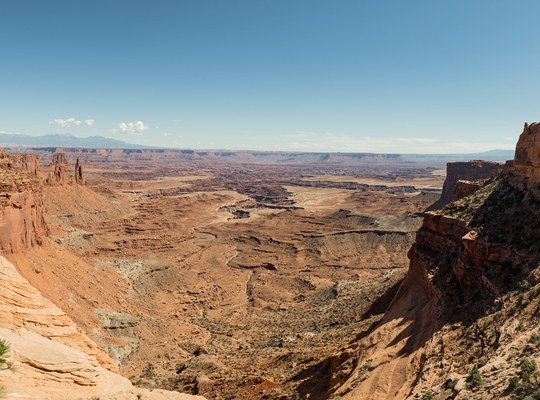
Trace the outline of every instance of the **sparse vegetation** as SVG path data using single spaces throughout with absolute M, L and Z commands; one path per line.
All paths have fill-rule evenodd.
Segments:
M 518 289 L 522 291 L 523 291 L 527 290 L 531 288 L 531 283 L 526 279 L 522 279 L 524 280 L 519 281 L 517 285 Z
M 9 355 L 8 355 L 10 348 L 10 343 L 3 339 L 0 339 L 0 369 L 12 368 L 11 367 L 11 365 L 9 361 Z M 1 386 L 0 387 L 0 398 L 4 397 L 6 393 L 5 387 Z
M 445 389 L 449 389 L 453 390 L 456 386 L 459 381 L 456 377 L 455 379 L 448 379 L 448 380 L 444 382 L 443 387 Z
M 0 368 L 6 368 L 7 365 L 8 369 L 10 367 L 9 362 L 9 357 L 8 353 L 10 349 L 10 345 L 6 340 L 2 339 L 0 339 Z
M 529 343 L 535 344 L 539 342 L 540 340 L 540 335 L 538 334 L 533 334 L 529 339 Z
M 362 380 L 366 379 L 369 373 L 372 369 L 372 366 L 370 361 L 367 361 L 360 369 L 359 374 L 359 378 Z
M 535 361 L 528 359 L 524 359 L 520 365 L 520 371 L 519 375 L 522 380 L 528 382 L 529 382 L 535 373 L 537 369 L 537 365 Z
M 421 397 L 421 400 L 432 400 L 434 397 L 434 393 L 431 391 L 426 391 L 428 392 L 424 392 Z
M 513 394 L 513 398 L 518 399 L 522 399 L 533 400 L 540 399 L 540 387 L 539 374 L 537 370 L 537 365 L 535 361 L 530 359 L 525 359 L 520 364 L 520 370 L 517 376 L 514 376 L 509 379 L 509 383 L 507 387 L 507 391 Z
M 470 387 L 473 388 L 480 386 L 482 384 L 483 380 L 479 370 L 478 365 L 475 365 L 468 375 L 467 379 L 466 379 Z

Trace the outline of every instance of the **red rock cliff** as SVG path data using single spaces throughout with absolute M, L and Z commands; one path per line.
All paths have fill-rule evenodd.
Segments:
M 421 394 L 417 386 L 426 374 L 438 375 L 425 367 L 427 363 L 426 347 L 433 349 L 436 344 L 432 339 L 444 329 L 462 324 L 472 324 L 485 314 L 503 294 L 511 292 L 540 262 L 540 223 L 540 197 L 530 183 L 540 183 L 540 124 L 526 125 L 516 147 L 515 166 L 504 170 L 502 175 L 485 183 L 468 196 L 449 204 L 442 210 L 427 212 L 415 242 L 409 252 L 410 266 L 407 274 L 380 324 L 367 336 L 338 358 L 345 361 L 333 371 L 332 382 L 338 383 L 329 391 L 346 399 L 392 399 L 419 398 Z M 492 163 L 474 162 L 449 164 L 449 173 L 443 194 L 451 198 L 456 181 L 466 172 L 469 179 L 485 178 L 497 173 L 502 166 Z M 502 339 L 496 325 L 493 330 L 494 343 Z M 354 359 L 352 373 L 345 368 Z M 363 366 L 371 365 L 367 377 Z M 451 370 L 441 370 L 440 374 L 447 376 Z M 434 362 L 430 368 L 442 368 Z M 498 351 L 496 346 L 485 351 Z
M 526 178 L 530 185 L 535 185 L 540 183 L 540 123 L 533 123 L 529 124 L 525 123 L 523 131 L 519 138 L 516 148 L 514 160 L 514 165 L 513 169 L 515 174 L 520 177 Z
M 437 210 L 454 200 L 454 194 L 458 180 L 467 180 L 467 181 L 490 178 L 496 175 L 502 171 L 502 165 L 498 163 L 478 160 L 473 161 L 465 162 L 455 162 L 447 164 L 447 173 L 441 196 L 439 200 L 431 206 L 428 210 Z
M 35 155 L 15 155 L 2 152 L 0 158 L 0 253 L 12 253 L 30 247 L 39 243 L 41 237 L 47 233 L 47 227 L 44 219 L 43 208 L 43 203 L 41 195 L 41 180 L 39 172 L 39 163 Z
M 66 184 L 72 183 L 84 185 L 85 181 L 83 175 L 82 166 L 79 158 L 77 158 L 72 174 L 70 171 L 70 164 L 65 154 L 60 152 L 54 154 L 51 162 L 47 169 L 49 171 L 45 180 L 45 184 L 51 186 L 65 185 Z

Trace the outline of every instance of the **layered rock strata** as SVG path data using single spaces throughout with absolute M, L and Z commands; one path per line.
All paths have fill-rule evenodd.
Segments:
M 520 136 L 516 148 L 513 170 L 516 175 L 527 179 L 527 181 L 531 186 L 540 183 L 540 123 L 533 123 L 529 124 L 525 123 L 523 131 Z
M 526 125 L 516 148 L 514 167 L 510 165 L 502 176 L 478 184 L 459 200 L 438 211 L 427 212 L 415 242 L 409 252 L 410 264 L 409 270 L 381 323 L 347 350 L 332 360 L 334 370 L 330 377 L 332 387 L 328 392 L 346 399 L 377 399 L 420 398 L 426 393 L 442 393 L 438 398 L 479 399 L 487 396 L 508 395 L 507 384 L 494 377 L 492 385 L 498 389 L 474 394 L 479 391 L 468 383 L 467 373 L 482 355 L 484 367 L 479 368 L 479 374 L 499 376 L 501 360 L 505 358 L 504 349 L 516 345 L 515 338 L 510 335 L 502 336 L 502 325 L 511 326 L 511 319 L 484 329 L 478 321 L 487 316 L 498 319 L 497 308 L 503 307 L 501 298 L 515 290 L 523 280 L 538 270 L 540 259 L 540 224 L 540 198 L 531 186 L 540 181 L 540 124 Z M 469 351 L 462 348 L 458 354 L 444 353 L 443 336 L 463 325 L 475 327 L 478 343 L 471 341 L 469 347 L 474 346 L 478 352 L 456 363 L 457 355 Z M 445 183 L 446 195 L 453 191 L 463 163 L 449 164 L 449 175 Z M 470 171 L 486 176 L 499 171 L 499 165 L 476 163 Z M 455 376 L 456 388 L 444 390 L 440 376 Z M 427 354 L 428 350 L 435 360 L 431 361 Z M 422 387 L 430 390 L 422 393 Z M 532 289 L 531 300 L 536 292 Z
M 62 185 L 68 183 L 68 168 L 69 164 L 64 153 L 57 153 L 53 155 L 52 161 L 49 167 L 50 171 L 46 179 L 45 183 L 49 185 Z
M 90 399 L 100 398 L 104 399 L 131 400 L 141 399 L 186 400 L 204 399 L 203 397 L 158 390 L 152 391 L 133 387 L 129 380 L 113 372 L 114 366 L 109 357 L 82 332 L 65 313 L 44 297 L 22 277 L 6 259 L 0 256 L 0 278 L 2 282 L 0 289 L 0 338 L 7 340 L 12 345 L 10 359 L 13 363 L 13 369 L 0 371 L 0 385 L 6 388 L 6 398 L 55 400 Z
M 47 168 L 48 172 L 44 183 L 51 186 L 63 185 L 73 183 L 83 185 L 85 184 L 85 180 L 83 176 L 83 171 L 81 162 L 79 157 L 76 159 L 76 163 L 70 173 L 71 166 L 64 153 L 54 153 L 50 164 Z
M 468 181 L 472 181 L 482 179 L 487 179 L 495 176 L 503 171 L 503 166 L 499 163 L 477 160 L 466 162 L 455 162 L 447 164 L 447 170 L 446 179 L 443 186 L 441 197 L 438 201 L 428 208 L 428 211 L 438 210 L 454 200 L 454 194 L 456 190 L 456 185 L 459 180 Z
M 0 167 L 0 252 L 11 253 L 30 247 L 39 243 L 41 237 L 47 233 L 47 228 L 44 217 L 43 201 L 41 194 L 41 179 L 39 175 L 39 164 L 36 157 L 31 155 L 14 155 L 2 153 L 0 157 L 1 162 Z

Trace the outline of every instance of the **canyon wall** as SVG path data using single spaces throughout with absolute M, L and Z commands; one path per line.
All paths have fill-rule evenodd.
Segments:
M 11 253 L 39 244 L 41 237 L 47 233 L 47 228 L 44 217 L 43 201 L 41 195 L 41 181 L 39 163 L 36 156 L 30 155 L 13 155 L 1 152 L 0 158 L 1 162 L 0 167 L 0 252 Z
M 533 123 L 529 124 L 525 123 L 523 131 L 520 136 L 516 148 L 513 171 L 519 177 L 527 178 L 528 183 L 531 185 L 535 185 L 540 183 L 540 123 Z
M 516 323 L 513 316 L 516 310 L 512 294 L 527 277 L 540 270 L 540 225 L 535 222 L 540 220 L 540 197 L 529 187 L 540 181 L 540 124 L 526 125 L 516 147 L 514 167 L 510 163 L 497 178 L 470 188 L 462 188 L 461 198 L 436 211 L 426 212 L 423 223 L 409 252 L 410 264 L 408 272 L 381 322 L 347 350 L 331 360 L 334 369 L 328 380 L 334 384 L 328 393 L 348 399 L 387 399 L 419 398 L 430 392 L 430 398 L 482 398 L 507 395 L 507 384 L 512 364 L 501 364 L 505 349 L 525 347 L 528 341 L 514 337 Z M 492 162 L 449 163 L 449 171 L 441 204 L 452 197 L 457 181 L 465 174 L 470 179 L 486 178 L 499 173 L 502 167 Z M 468 375 L 475 364 L 486 382 L 481 390 L 470 385 Z M 531 315 L 524 314 L 523 320 L 532 320 L 539 306 L 536 302 L 530 309 Z M 445 388 L 444 383 L 448 377 L 455 379 L 453 388 Z M 457 340 L 452 349 L 444 347 L 449 340 Z M 535 299 L 538 289 L 533 288 L 529 298 Z M 522 300 L 523 294 L 516 301 L 524 307 Z M 466 335 L 471 335 L 470 341 L 464 342 Z M 508 309 L 507 316 L 500 310 Z M 519 365 L 519 359 L 513 365 Z
M 428 208 L 428 211 L 436 210 L 442 208 L 447 204 L 454 200 L 454 193 L 458 180 L 471 181 L 490 178 L 496 175 L 502 171 L 503 167 L 502 165 L 498 163 L 478 160 L 466 162 L 455 162 L 447 164 L 447 170 L 446 179 L 443 186 L 441 197 L 438 201 Z
M 0 151 L 0 253 L 14 253 L 40 243 L 40 239 L 49 232 L 44 218 L 44 211 L 42 195 L 42 185 L 58 186 L 72 183 L 84 185 L 85 181 L 83 175 L 80 160 L 76 162 L 72 174 L 68 173 L 71 167 L 65 155 L 61 153 L 55 154 L 50 165 L 43 170 L 36 155 L 28 154 L 14 154 Z

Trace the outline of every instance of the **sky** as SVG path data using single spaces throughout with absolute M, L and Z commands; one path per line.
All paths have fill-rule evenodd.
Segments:
M 0 5 L 0 132 L 36 135 L 69 134 L 82 137 L 100 135 L 138 144 L 181 148 L 404 153 L 474 152 L 495 149 L 513 149 L 524 122 L 540 120 L 540 32 L 535 21 L 540 13 L 540 1 L 464 0 L 324 0 L 137 0 L 121 1 L 1 0 Z

